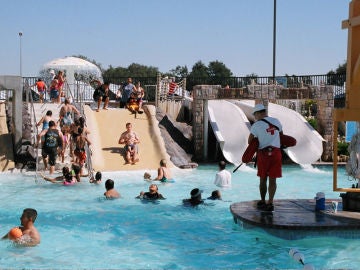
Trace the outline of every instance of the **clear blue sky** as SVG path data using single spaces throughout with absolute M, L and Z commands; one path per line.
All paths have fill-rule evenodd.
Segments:
M 188 67 L 189 71 L 196 62 L 200 60 L 207 65 L 211 61 L 220 60 L 237 76 L 243 76 L 253 73 L 263 76 L 272 75 L 273 0 L 96 0 L 63 0 L 59 1 L 37 0 L 2 0 L 0 22 L 0 75 L 20 75 L 20 39 L 18 33 L 23 31 L 22 42 L 22 64 L 23 76 L 36 76 L 43 64 L 57 58 L 81 54 L 102 64 L 104 68 L 121 66 L 126 67 L 132 63 L 158 67 L 161 72 L 167 72 L 179 65 Z M 348 19 L 349 0 L 277 0 L 277 26 L 276 75 L 293 74 L 299 75 L 316 74 L 324 74 L 344 63 L 347 53 L 347 30 L 340 29 L 342 20 Z

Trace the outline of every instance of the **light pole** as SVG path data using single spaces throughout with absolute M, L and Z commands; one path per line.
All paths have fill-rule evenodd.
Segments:
M 276 0 L 274 0 L 274 7 L 273 24 L 273 75 L 273 83 L 275 84 L 276 66 Z
M 21 88 L 23 92 L 24 90 L 23 84 L 22 71 L 22 37 L 23 33 L 21 32 L 19 32 L 18 35 L 19 35 L 20 49 L 19 53 L 20 57 L 20 70 L 21 84 Z M 28 95 L 26 92 L 26 102 L 28 102 Z
M 23 33 L 21 32 L 19 32 L 18 35 L 19 35 L 20 45 L 20 77 L 22 77 L 22 37 Z

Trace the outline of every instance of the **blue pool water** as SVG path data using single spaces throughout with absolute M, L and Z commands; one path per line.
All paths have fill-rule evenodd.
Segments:
M 198 187 L 204 190 L 203 197 L 208 197 L 216 187 L 213 183 L 217 165 L 202 165 L 196 170 L 174 170 L 176 183 L 159 184 L 159 190 L 167 199 L 157 204 L 149 203 L 145 204 L 135 198 L 141 190 L 147 190 L 149 184 L 142 179 L 144 171 L 103 173 L 103 183 L 99 185 L 89 184 L 86 178 L 76 186 L 65 187 L 40 180 L 36 184 L 34 175 L 12 174 L 0 174 L 0 235 L 4 235 L 12 227 L 19 224 L 19 218 L 24 208 L 31 207 L 38 210 L 38 217 L 35 223 L 42 237 L 41 244 L 32 248 L 15 247 L 9 240 L 0 241 L 0 268 L 75 269 L 157 269 L 220 268 L 255 269 L 302 269 L 302 266 L 288 255 L 289 249 L 296 248 L 304 254 L 306 263 L 310 263 L 316 268 L 358 268 L 360 264 L 360 240 L 321 237 L 290 241 L 274 237 L 260 230 L 242 228 L 234 222 L 229 209 L 230 204 L 234 202 L 259 199 L 258 180 L 254 168 L 244 166 L 233 175 L 232 188 L 221 190 L 224 201 L 217 201 L 211 206 L 201 206 L 195 209 L 182 207 L 181 202 L 183 198 L 188 198 L 191 188 Z M 318 191 L 324 192 L 327 198 L 339 198 L 339 192 L 332 192 L 332 167 L 324 167 L 303 169 L 298 166 L 285 166 L 283 170 L 283 178 L 278 181 L 277 199 L 302 198 L 313 198 Z M 115 179 L 115 186 L 122 196 L 121 200 L 103 200 L 104 183 L 107 178 Z M 344 168 L 339 168 L 339 184 L 346 188 L 352 184 L 346 178 Z

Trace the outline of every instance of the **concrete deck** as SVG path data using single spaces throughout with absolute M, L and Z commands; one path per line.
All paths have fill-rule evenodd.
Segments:
M 333 236 L 347 238 L 360 238 L 360 213 L 338 210 L 336 214 L 331 210 L 331 201 L 338 201 L 340 210 L 342 208 L 340 199 L 326 199 L 326 207 L 324 211 L 315 211 L 315 200 L 299 199 L 295 200 L 277 200 L 274 202 L 275 212 L 267 212 L 258 210 L 256 206 L 257 201 L 250 201 L 234 203 L 230 206 L 230 210 L 234 218 L 234 222 L 246 228 L 260 228 L 273 235 L 281 238 L 291 240 L 309 237 L 324 236 Z

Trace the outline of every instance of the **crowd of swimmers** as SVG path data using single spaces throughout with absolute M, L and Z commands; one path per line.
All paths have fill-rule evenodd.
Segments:
M 41 239 L 40 234 L 34 225 L 37 215 L 37 210 L 30 208 L 24 209 L 21 218 L 20 216 L 21 226 L 11 228 L 1 239 L 8 239 L 21 246 L 35 246 L 39 244 Z M 144 201 L 153 201 L 164 200 L 166 199 L 159 191 L 158 185 L 154 181 L 165 182 L 173 181 L 171 171 L 166 165 L 166 160 L 162 159 L 155 178 L 151 179 L 151 175 L 148 171 L 144 173 L 144 181 L 151 181 L 148 191 L 141 191 L 135 198 Z M 44 180 L 54 183 L 58 183 L 67 186 L 71 186 L 80 181 L 81 175 L 79 166 L 73 163 L 70 168 L 66 166 L 63 167 L 61 175 L 56 177 L 43 176 Z M 202 198 L 203 189 L 195 188 L 190 191 L 190 197 L 182 200 L 182 204 L 186 207 L 196 207 L 200 205 L 214 205 L 205 201 L 209 200 L 223 200 L 219 190 L 212 191 L 211 195 L 205 199 Z M 105 186 L 104 198 L 111 200 L 121 198 L 121 194 L 115 189 L 115 181 L 111 179 L 107 179 L 104 184 Z M 99 170 L 95 175 L 91 176 L 89 180 L 91 184 L 101 185 L 103 176 Z M 220 172 L 225 170 L 222 160 L 219 164 L 219 170 Z M 218 173 L 217 173 L 214 184 L 220 186 Z M 229 186 L 229 182 L 225 183 Z
M 89 177 L 89 183 L 102 184 L 102 173 L 98 171 L 95 175 L 90 171 L 85 175 L 83 168 L 87 158 L 85 149 L 86 145 L 90 146 L 91 142 L 88 138 L 89 131 L 86 126 L 84 118 L 68 98 L 64 98 L 58 119 L 54 119 L 51 110 L 47 111 L 37 124 L 42 130 L 37 136 L 36 144 L 42 148 L 42 155 L 44 162 L 45 170 L 49 169 L 49 176 L 42 175 L 43 179 L 52 183 L 67 186 L 71 186 L 81 181 L 81 177 Z M 34 225 L 37 215 L 36 209 L 27 208 L 23 211 L 20 227 L 16 227 L 20 232 L 18 236 L 11 229 L 2 239 L 10 239 L 19 244 L 27 246 L 34 246 L 40 243 L 40 235 Z M 136 198 L 143 200 L 162 200 L 167 199 L 158 191 L 158 185 L 153 182 L 158 181 L 164 183 L 173 181 L 171 170 L 167 166 L 166 159 L 161 159 L 156 178 L 152 178 L 148 172 L 144 172 L 144 180 L 151 182 L 148 191 L 141 191 Z M 120 99 L 120 108 L 126 107 L 133 112 L 142 112 L 142 99 L 145 93 L 139 82 L 135 87 L 132 83 L 132 79 L 128 77 L 127 84 L 123 86 L 121 93 L 117 94 Z M 137 145 L 140 141 L 139 137 L 132 129 L 132 123 L 126 123 L 126 131 L 122 133 L 118 141 L 119 144 L 124 144 L 125 158 L 127 164 L 134 164 L 139 161 Z M 61 102 L 60 96 L 64 96 L 62 89 L 65 80 L 63 72 L 60 71 L 53 79 L 49 90 L 52 102 L 57 103 Z M 104 102 L 103 109 L 107 109 L 109 98 L 108 93 L 110 84 L 106 82 L 97 87 L 94 93 L 94 98 L 97 102 L 97 112 L 100 108 L 101 102 Z M 225 169 L 225 162 L 221 161 L 219 165 L 219 171 L 216 175 L 214 184 L 221 187 L 229 187 L 231 183 L 231 176 Z M 206 203 L 202 196 L 203 191 L 198 188 L 193 188 L 190 193 L 190 198 L 183 199 L 183 206 L 197 206 Z M 120 193 L 116 190 L 114 180 L 106 179 L 104 197 L 108 199 L 116 199 L 121 197 Z M 67 153 L 71 158 L 71 166 L 63 166 L 61 175 L 55 177 L 51 176 L 55 171 L 55 166 L 58 158 L 63 164 Z M 36 85 L 40 94 L 40 102 L 44 102 L 44 93 L 48 88 L 39 79 Z M 208 200 L 221 200 L 221 194 L 219 190 L 214 190 Z M 137 106 L 131 108 L 131 102 L 135 102 Z

